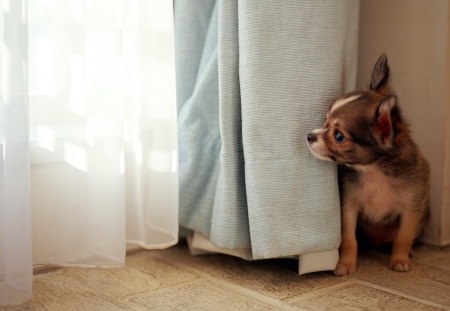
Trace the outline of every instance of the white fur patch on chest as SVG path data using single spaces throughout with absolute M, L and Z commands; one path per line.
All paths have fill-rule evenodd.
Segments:
M 395 185 L 395 181 L 391 178 L 385 175 L 379 170 L 370 168 L 366 168 L 360 171 L 360 184 L 358 188 L 359 193 L 357 195 L 359 205 L 364 216 L 375 223 L 381 222 L 388 216 L 400 214 L 407 202 L 404 191 L 402 191 Z

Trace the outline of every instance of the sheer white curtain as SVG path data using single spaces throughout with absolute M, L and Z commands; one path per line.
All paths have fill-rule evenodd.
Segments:
M 0 304 L 17 303 L 31 296 L 32 263 L 82 266 L 115 267 L 123 264 L 127 245 L 137 245 L 147 248 L 162 248 L 176 244 L 178 231 L 178 190 L 176 116 L 172 1 L 147 0 L 3 0 L 1 8 L 0 123 L 0 145 L 3 155 L 0 161 Z

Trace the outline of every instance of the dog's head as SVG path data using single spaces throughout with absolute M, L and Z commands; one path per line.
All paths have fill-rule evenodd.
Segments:
M 368 165 L 375 162 L 379 157 L 393 150 L 396 140 L 396 135 L 401 131 L 402 123 L 396 96 L 392 94 L 389 82 L 390 72 L 386 55 L 383 53 L 375 64 L 368 89 L 355 91 L 345 94 L 337 99 L 331 104 L 322 128 L 314 130 L 306 136 L 310 150 L 317 158 L 351 166 L 358 165 Z

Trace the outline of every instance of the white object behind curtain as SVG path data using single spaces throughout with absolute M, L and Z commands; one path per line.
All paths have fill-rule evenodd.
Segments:
M 33 252 L 33 263 L 84 266 L 115 267 L 124 264 L 126 242 L 148 248 L 162 248 L 176 244 L 178 232 L 178 190 L 176 116 L 172 1 L 154 0 L 28 0 L 28 35 L 25 31 L 14 37 L 28 43 L 28 54 L 23 52 L 22 64 L 28 64 L 28 94 L 25 91 L 26 82 L 20 90 L 25 102 L 28 95 L 30 143 L 25 144 L 27 113 L 19 109 L 21 122 L 3 122 L 4 133 L 23 133 L 20 157 L 28 157 L 25 149 L 30 148 Z M 0 253 L 10 252 L 3 244 L 21 246 L 15 236 L 1 235 Z M 14 191 L 23 194 L 22 200 L 28 200 L 26 179 L 22 178 Z M 29 259 L 27 265 L 25 291 L 31 291 L 31 267 Z M 0 283 L 5 282 L 1 275 L 8 275 L 10 267 L 6 265 L 6 274 L 0 270 Z M 7 173 L 4 169 L 2 179 L 8 183 Z M 26 234 L 31 228 L 24 224 L 23 229 Z M 2 168 L 9 165 L 4 156 Z M 4 9 L 1 14 L 9 17 L 10 13 Z M 15 158 L 23 164 L 27 159 Z M 10 213 L 8 208 L 2 208 L 2 212 Z M 5 31 L 4 41 L 10 33 Z M 24 163 L 24 176 L 28 172 Z

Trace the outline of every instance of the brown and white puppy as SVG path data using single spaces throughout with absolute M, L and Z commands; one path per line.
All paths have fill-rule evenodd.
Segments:
M 356 231 L 357 227 L 376 244 L 394 242 L 389 266 L 396 271 L 408 271 L 411 267 L 409 256 L 412 244 L 421 232 L 428 217 L 429 206 L 429 165 L 412 139 L 408 126 L 403 120 L 396 96 L 392 94 L 389 82 L 390 72 L 386 55 L 382 53 L 374 68 L 369 89 L 353 91 L 340 97 L 331 104 L 323 127 L 308 134 L 307 139 L 310 150 L 318 158 L 340 164 L 342 169 L 341 179 L 342 183 L 342 240 L 340 248 L 340 259 L 335 269 L 335 275 L 346 275 L 355 272 L 356 267 L 357 249 Z

